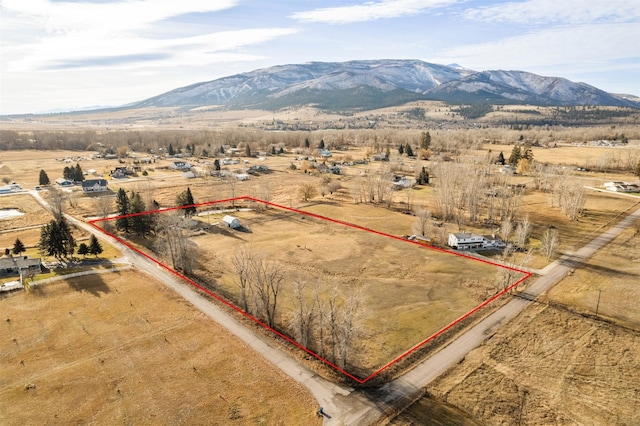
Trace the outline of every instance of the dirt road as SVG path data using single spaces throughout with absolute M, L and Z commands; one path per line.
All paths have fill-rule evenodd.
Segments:
M 324 421 L 325 425 L 366 425 L 376 421 L 386 409 L 410 403 L 426 385 L 456 363 L 524 309 L 530 301 L 561 280 L 571 270 L 578 267 L 598 250 L 607 244 L 640 217 L 639 208 L 617 224 L 591 241 L 578 251 L 563 257 L 545 269 L 545 274 L 528 287 L 521 297 L 516 297 L 437 353 L 401 377 L 383 386 L 378 401 L 373 402 L 358 391 L 330 383 L 303 366 L 287 354 L 270 344 L 267 339 L 256 334 L 205 298 L 177 277 L 124 245 L 103 235 L 97 235 L 119 248 L 134 266 L 158 279 L 215 321 L 227 329 L 295 380 L 307 387 L 327 415 Z M 80 220 L 67 217 L 74 225 L 93 233 L 95 229 Z M 31 191 L 34 198 L 44 206 L 49 207 L 37 192 Z
M 564 256 L 547 269 L 545 275 L 539 278 L 522 293 L 520 297 L 516 297 L 444 348 L 433 356 L 418 365 L 405 375 L 383 386 L 383 403 L 389 405 L 402 404 L 403 400 L 410 401 L 415 394 L 448 369 L 464 358 L 466 354 L 478 346 L 486 339 L 495 333 L 497 329 L 512 319 L 526 307 L 529 302 L 561 280 L 571 270 L 579 267 L 598 250 L 610 242 L 624 230 L 640 218 L 640 209 L 637 209 L 623 220 L 598 236 L 574 253 Z
M 288 375 L 308 389 L 326 414 L 324 424 L 333 426 L 363 424 L 369 424 L 377 419 L 381 413 L 367 398 L 352 389 L 336 385 L 322 378 L 303 366 L 290 356 L 274 346 L 265 337 L 255 333 L 212 302 L 204 297 L 184 281 L 158 265 L 114 239 L 96 231 L 93 227 L 68 215 L 67 220 L 75 226 L 97 236 L 118 248 L 129 262 L 138 269 L 147 273 L 174 291 L 206 315 L 225 328 Z M 30 191 L 31 195 L 45 208 L 50 209 L 47 202 L 35 191 Z

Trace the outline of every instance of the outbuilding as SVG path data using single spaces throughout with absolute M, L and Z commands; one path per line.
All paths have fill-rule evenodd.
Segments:
M 236 229 L 241 227 L 241 223 L 240 223 L 239 219 L 229 215 L 227 215 L 223 217 L 222 222 L 224 225 L 232 229 Z

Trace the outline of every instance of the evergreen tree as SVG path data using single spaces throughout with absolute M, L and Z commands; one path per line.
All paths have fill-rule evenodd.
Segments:
M 84 175 L 80 165 L 78 164 L 76 164 L 76 166 L 73 170 L 73 179 L 71 179 L 75 182 L 80 182 L 84 181 Z
M 129 210 L 130 214 L 136 214 L 129 218 L 129 226 L 132 231 L 141 236 L 144 236 L 150 229 L 150 216 L 147 214 L 138 214 L 146 211 L 145 205 L 139 193 L 132 191 L 129 201 Z
M 42 227 L 41 232 L 39 246 L 40 251 L 45 254 L 60 259 L 73 255 L 76 244 L 70 229 L 65 219 L 61 217 L 58 221 L 52 220 L 47 224 Z
M 412 157 L 414 156 L 413 151 L 409 143 L 407 143 L 405 147 L 405 152 L 408 157 Z
M 245 156 L 250 157 L 252 155 L 251 152 L 251 148 L 249 144 L 247 144 L 245 148 Z
M 89 253 L 97 257 L 97 256 L 103 252 L 103 249 L 99 241 L 96 236 L 92 234 L 90 241 L 89 248 L 88 246 L 89 252 Z
M 67 180 L 73 180 L 74 176 L 74 170 L 71 168 L 67 166 L 65 166 L 63 170 L 63 178 Z
M 323 139 L 322 138 L 319 144 L 318 149 L 323 150 L 321 149 L 325 149 L 325 143 Z
M 429 133 L 430 132 L 422 132 L 420 138 L 420 148 L 423 149 L 429 149 L 431 142 L 431 137 Z
M 184 215 L 189 217 L 196 213 L 196 207 L 192 206 L 195 202 L 189 187 L 188 186 L 187 190 L 179 194 L 176 200 L 176 204 L 179 206 L 190 206 L 183 209 Z
M 215 159 L 214 162 L 214 167 L 216 171 L 220 171 L 221 169 L 221 167 L 219 159 Z
M 512 152 L 509 158 L 509 163 L 512 167 L 516 167 L 519 161 L 522 157 L 520 146 L 516 145 L 512 150 Z
M 172 145 L 173 144 L 169 144 L 168 150 L 168 154 L 169 156 L 173 156 L 175 155 L 175 151 Z
M 19 238 L 17 238 L 14 243 L 13 249 L 12 250 L 13 254 L 18 255 L 21 253 L 26 251 L 26 249 L 24 245 Z
M 503 152 L 500 152 L 497 159 L 496 163 L 501 165 L 505 165 L 506 161 L 504 157 Z
M 305 148 L 309 148 L 310 146 L 310 142 L 308 138 L 305 138 L 304 144 Z
M 281 146 L 278 152 L 280 154 L 284 154 L 285 152 L 283 147 Z
M 404 145 L 401 144 L 398 148 L 398 151 L 399 155 L 403 155 L 404 153 Z
M 46 172 L 42 169 L 40 172 L 39 179 L 39 185 L 48 185 L 50 184 L 50 180 Z
M 89 249 L 87 245 L 84 242 L 79 245 L 77 253 L 80 255 L 82 255 L 84 257 L 89 253 Z
M 425 185 L 429 184 L 429 180 L 430 176 L 426 168 L 426 167 L 423 166 L 418 177 L 417 183 L 421 185 Z
M 219 150 L 222 155 L 223 153 L 224 155 L 225 151 L 223 146 L 220 146 L 220 150 Z
M 526 159 L 531 163 L 533 160 L 533 154 L 532 150 L 531 145 L 527 143 L 521 151 L 521 157 L 522 159 Z
M 116 205 L 119 217 L 116 220 L 116 228 L 124 232 L 129 232 L 129 222 L 128 218 L 122 217 L 128 215 L 130 211 L 129 203 L 129 199 L 126 192 L 122 187 L 118 191 L 116 201 Z
M 276 154 L 276 150 L 275 146 L 272 146 L 271 153 L 271 154 L 275 156 Z
M 63 254 L 65 257 L 73 255 L 76 245 L 76 243 L 69 226 L 64 217 L 61 217 L 57 222 L 59 233 L 59 238 L 61 239 L 63 246 Z

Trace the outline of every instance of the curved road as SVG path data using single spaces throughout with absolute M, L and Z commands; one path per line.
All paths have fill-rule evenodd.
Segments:
M 596 252 L 610 242 L 640 218 L 640 207 L 611 228 L 601 234 L 572 254 L 566 255 L 544 269 L 545 274 L 527 286 L 526 292 L 521 293 L 521 297 L 514 298 L 436 353 L 399 378 L 382 386 L 375 400 L 353 389 L 333 384 L 321 378 L 286 353 L 275 347 L 262 335 L 258 335 L 171 273 L 117 241 L 96 231 L 93 227 L 72 217 L 66 216 L 74 225 L 92 233 L 118 247 L 135 267 L 150 274 L 173 290 L 205 314 L 224 327 L 295 380 L 304 385 L 313 395 L 318 403 L 331 418 L 324 418 L 324 425 L 367 425 L 377 421 L 385 411 L 405 406 L 413 401 L 428 384 L 458 362 L 501 327 L 521 312 L 535 298 L 561 280 L 571 270 L 580 266 Z M 48 205 L 38 192 L 30 191 L 33 197 L 48 210 Z

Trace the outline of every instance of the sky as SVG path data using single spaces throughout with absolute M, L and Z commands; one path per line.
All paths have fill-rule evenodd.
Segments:
M 501 69 L 519 70 L 584 82 L 610 92 L 640 95 L 640 0 L 529 0 L 507 1 L 477 0 L 67 0 L 0 0 L 0 114 L 16 114 L 79 109 L 92 106 L 117 106 L 145 99 L 179 87 L 270 66 L 314 61 L 337 62 L 360 59 L 416 59 L 438 64 L 456 64 L 478 71 Z

